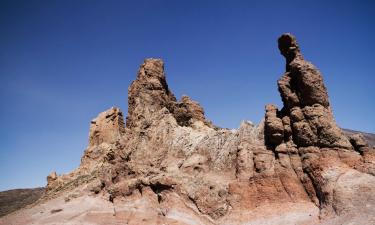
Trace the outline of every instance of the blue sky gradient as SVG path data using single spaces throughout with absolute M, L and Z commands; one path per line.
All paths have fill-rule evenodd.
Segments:
M 279 35 L 285 32 L 291 32 L 296 36 L 306 59 L 312 61 L 323 73 L 337 123 L 342 127 L 375 133 L 375 95 L 374 91 L 375 39 L 375 1 L 213 1 L 177 1 L 155 0 L 145 1 L 43 0 L 8 1 L 0 0 L 0 98 L 1 102 L 0 119 L 0 190 L 45 185 L 45 176 L 54 169 L 59 173 L 66 173 L 77 167 L 88 140 L 89 123 L 97 114 L 112 106 L 119 106 L 126 115 L 127 107 L 127 89 L 144 58 L 152 57 L 164 59 L 169 86 L 178 98 L 185 93 L 202 104 L 208 118 L 221 127 L 237 128 L 242 120 L 250 120 L 258 123 L 264 115 L 264 104 L 271 103 L 282 105 L 275 81 L 284 73 L 284 59 L 279 53 L 276 42 Z

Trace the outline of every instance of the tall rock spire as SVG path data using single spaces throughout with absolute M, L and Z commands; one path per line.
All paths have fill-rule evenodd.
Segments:
M 128 115 L 126 119 L 126 127 L 133 130 L 142 129 L 148 126 L 147 120 L 150 120 L 155 113 L 165 107 L 170 113 L 172 113 L 177 122 L 181 126 L 189 126 L 196 121 L 200 121 L 207 125 L 211 126 L 211 123 L 205 119 L 203 108 L 199 104 L 199 103 L 192 100 L 187 96 L 183 96 L 179 102 L 169 88 L 166 80 L 166 76 L 164 70 L 164 62 L 160 59 L 148 58 L 150 59 L 145 59 L 144 63 L 141 65 L 137 75 L 137 79 L 133 81 L 128 91 Z
M 153 113 L 165 107 L 170 110 L 173 108 L 173 104 L 177 100 L 171 91 L 170 91 L 166 81 L 166 77 L 164 71 L 164 62 L 160 59 L 156 59 L 150 58 L 145 60 L 144 63 L 141 65 L 137 75 L 137 79 L 133 81 L 128 90 L 128 115 L 126 119 L 126 128 L 132 128 L 142 126 L 141 123 L 143 118 L 150 118 Z
M 287 142 L 291 140 L 298 146 L 338 147 L 348 149 L 352 148 L 351 144 L 341 131 L 341 129 L 335 123 L 330 106 L 327 90 L 324 84 L 322 75 L 314 65 L 304 59 L 301 53 L 296 38 L 292 35 L 287 33 L 280 36 L 278 40 L 278 45 L 280 52 L 286 59 L 286 71 L 282 77 L 278 80 L 278 87 L 284 106 L 281 111 L 274 110 L 278 117 L 271 117 L 266 115 L 266 140 L 268 143 L 276 146 L 284 141 Z M 283 122 L 285 130 L 290 130 L 293 132 L 284 132 L 274 128 L 279 126 L 281 118 Z M 280 137 L 275 141 L 275 136 L 279 137 L 283 132 L 283 141 Z M 267 106 L 268 109 L 273 107 Z

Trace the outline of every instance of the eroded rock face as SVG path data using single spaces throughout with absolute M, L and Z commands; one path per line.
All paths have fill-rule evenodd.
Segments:
M 354 212 L 359 205 L 353 206 L 366 195 L 370 204 L 374 204 L 370 197 L 375 191 L 371 184 L 375 178 L 367 174 L 372 172 L 374 162 L 363 163 L 366 157 L 361 157 L 358 152 L 373 154 L 365 140 L 360 135 L 354 135 L 348 139 L 336 124 L 333 117 L 326 88 L 321 74 L 311 63 L 304 60 L 297 42 L 294 36 L 290 34 L 283 34 L 278 40 L 279 51 L 286 59 L 286 72 L 277 83 L 284 106 L 279 112 L 273 104 L 266 107 L 265 126 L 265 136 L 266 142 L 276 153 L 289 152 L 298 152 L 303 172 L 297 173 L 311 199 L 320 207 L 322 216 L 327 216 L 335 214 L 340 215 L 350 212 Z M 357 185 L 363 185 L 368 187 L 368 191 L 356 196 Z M 351 177 L 352 182 L 341 182 L 341 177 Z M 357 179 L 362 181 L 357 184 Z M 353 174 L 357 174 L 355 180 Z
M 96 167 L 102 162 L 108 158 L 110 158 L 113 153 L 117 148 L 116 146 L 123 136 L 125 132 L 125 127 L 122 113 L 120 109 L 115 107 L 113 107 L 99 114 L 96 118 L 92 120 L 90 126 L 89 139 L 89 143 L 87 148 L 81 160 L 80 171 L 84 170 L 91 171 Z
M 286 59 L 286 73 L 279 79 L 278 84 L 279 89 L 284 105 L 279 115 L 280 119 L 289 118 L 283 120 L 290 120 L 290 124 L 294 141 L 297 145 L 302 146 L 336 147 L 350 149 L 352 146 L 335 123 L 330 106 L 326 87 L 323 82 L 323 78 L 318 70 L 309 62 L 304 59 L 301 53 L 295 37 L 290 34 L 283 34 L 278 41 L 278 45 L 281 53 Z M 269 140 L 273 139 L 271 134 Z M 288 139 L 287 135 L 284 139 Z
M 98 117 L 91 121 L 89 136 L 89 147 L 95 146 L 99 145 L 103 143 L 107 143 L 111 144 L 116 142 L 117 140 L 121 138 L 125 131 L 123 115 L 119 108 L 112 107 L 108 110 L 99 114 Z
M 278 145 L 282 143 L 284 139 L 284 127 L 282 119 L 277 116 L 278 111 L 276 106 L 274 105 L 268 105 L 266 106 L 265 125 L 265 134 L 267 138 L 266 140 L 269 144 L 274 145 Z
M 105 196 L 120 215 L 132 215 L 137 224 L 151 224 L 141 218 L 147 214 L 154 215 L 157 209 L 156 224 L 168 223 L 185 224 L 316 224 L 327 221 L 332 217 L 347 215 L 353 221 L 361 217 L 361 224 L 365 224 L 373 218 L 375 206 L 374 193 L 375 153 L 360 136 L 354 136 L 348 139 L 334 121 L 326 88 L 321 74 L 312 64 L 304 60 L 296 39 L 290 34 L 284 34 L 279 39 L 279 50 L 286 59 L 286 72 L 277 83 L 284 106 L 280 111 L 275 105 L 266 105 L 265 120 L 256 126 L 246 121 L 242 122 L 239 128 L 233 130 L 218 128 L 205 118 L 204 111 L 200 104 L 184 95 L 178 102 L 167 84 L 163 61 L 159 59 L 145 59 L 128 91 L 128 113 L 125 127 L 120 109 L 112 108 L 102 113 L 91 123 L 89 143 L 78 169 L 69 174 L 61 176 L 49 175 L 49 193 L 58 193 L 87 185 L 88 195 Z M 122 200 L 140 204 L 147 201 L 153 208 L 123 207 L 119 205 Z
M 46 189 L 49 190 L 56 188 L 59 185 L 57 173 L 54 171 L 52 171 L 47 177 L 47 185 Z
M 178 124 L 184 126 L 189 126 L 196 121 L 201 121 L 206 124 L 210 124 L 210 122 L 206 121 L 203 108 L 196 102 L 192 100 L 187 96 L 182 97 L 181 101 L 177 102 L 175 97 L 168 87 L 164 71 L 164 62 L 160 59 L 146 59 L 138 71 L 137 79 L 133 82 L 129 88 L 128 103 L 129 104 L 128 111 L 128 115 L 126 119 L 126 127 L 132 130 L 139 129 L 144 129 L 148 127 L 151 122 L 152 115 L 165 108 L 174 116 Z
M 130 129 L 138 127 L 139 129 L 143 129 L 149 125 L 146 124 L 141 123 L 150 119 L 152 115 L 164 107 L 170 110 L 173 109 L 173 104 L 176 100 L 175 96 L 170 91 L 167 84 L 164 72 L 164 64 L 162 60 L 158 59 L 146 59 L 139 69 L 136 80 L 132 82 L 129 88 L 128 103 L 128 115 L 126 119 L 126 127 Z

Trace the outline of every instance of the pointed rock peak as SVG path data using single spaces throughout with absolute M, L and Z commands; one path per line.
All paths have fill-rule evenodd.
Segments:
M 203 109 L 198 102 L 194 101 L 187 96 L 183 96 L 179 102 L 178 102 L 168 86 L 164 70 L 164 64 L 162 60 L 150 58 L 145 60 L 143 64 L 140 67 L 136 80 L 132 82 L 128 92 L 128 115 L 126 119 L 126 127 L 130 129 L 139 129 L 141 130 L 148 127 L 154 116 L 157 112 L 164 108 L 175 118 L 179 126 L 192 126 L 194 122 L 199 121 L 208 126 L 212 126 L 211 122 L 207 121 L 205 118 Z
M 144 88 L 147 89 L 151 90 L 155 89 L 163 91 L 167 95 L 173 96 L 174 97 L 169 88 L 167 84 L 166 77 L 164 70 L 164 63 L 162 59 L 148 58 L 146 59 L 145 59 L 138 72 L 136 81 L 134 82 L 141 83 L 142 83 Z
M 138 78 L 140 78 L 145 77 L 147 80 L 147 77 L 154 77 L 165 78 L 164 69 L 164 63 L 162 59 L 148 58 L 149 59 L 145 59 L 143 64 L 140 67 L 138 74 Z
M 173 103 L 177 101 L 175 97 L 168 87 L 164 70 L 164 62 L 160 59 L 156 59 L 150 58 L 143 61 L 145 62 L 141 65 L 137 75 L 137 79 L 133 81 L 128 90 L 128 115 L 126 119 L 126 127 L 130 129 L 136 127 L 143 127 L 142 122 L 145 118 L 150 119 L 153 113 L 154 113 L 165 107 L 170 111 L 173 107 Z
M 288 62 L 290 62 L 296 57 L 302 57 L 299 46 L 296 39 L 293 35 L 289 33 L 285 33 L 280 36 L 278 40 L 278 47 L 280 51 L 281 54 L 286 58 Z
M 96 118 L 91 121 L 89 136 L 89 147 L 100 145 L 102 143 L 107 143 L 111 144 L 114 143 L 124 134 L 125 130 L 123 116 L 123 114 L 119 108 L 113 107 L 99 114 Z

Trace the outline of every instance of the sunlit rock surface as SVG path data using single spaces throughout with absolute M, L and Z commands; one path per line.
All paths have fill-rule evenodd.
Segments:
M 278 82 L 279 91 L 284 104 L 280 110 L 274 105 L 267 105 L 264 122 L 256 125 L 244 120 L 237 130 L 219 128 L 206 119 L 203 108 L 195 101 L 186 96 L 178 101 L 167 84 L 163 61 L 159 59 L 145 59 L 128 91 L 128 113 L 125 124 L 120 108 L 112 108 L 102 113 L 91 122 L 88 146 L 83 155 L 80 167 L 69 174 L 58 176 L 54 173 L 48 176 L 47 195 L 34 205 L 0 219 L 0 224 L 238 224 L 375 224 L 375 151 L 359 136 L 347 137 L 335 123 L 322 75 L 310 62 L 305 61 L 295 38 L 290 34 L 283 34 L 278 41 L 280 52 L 286 59 L 286 70 Z

